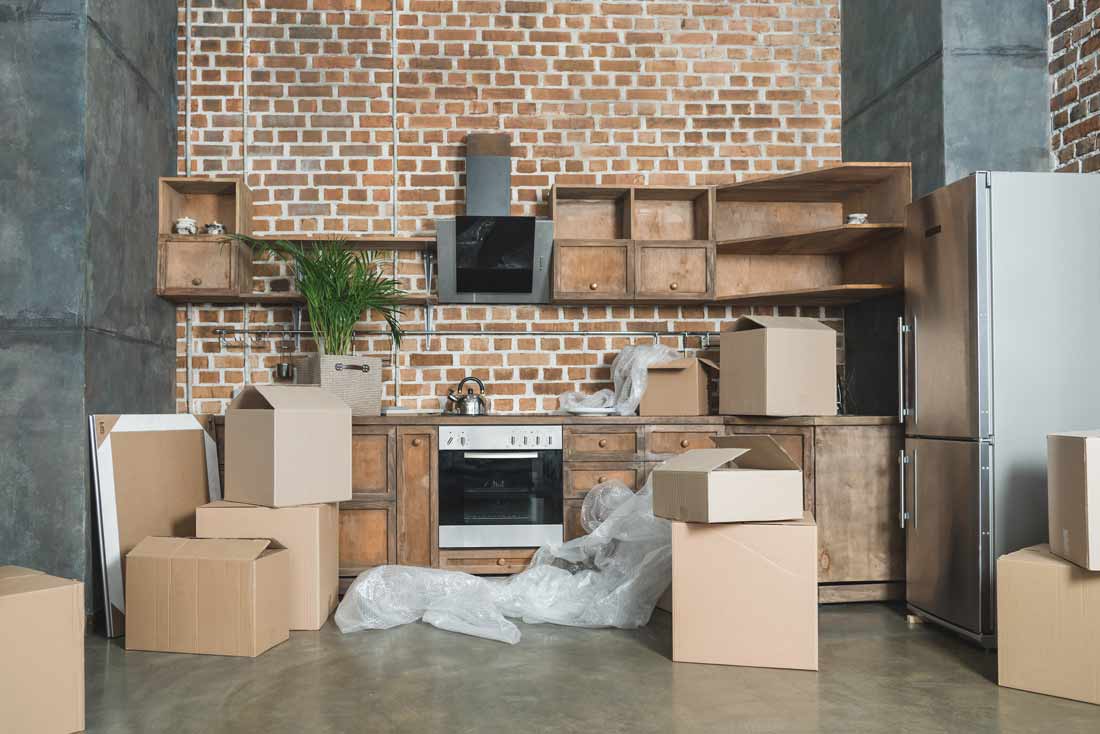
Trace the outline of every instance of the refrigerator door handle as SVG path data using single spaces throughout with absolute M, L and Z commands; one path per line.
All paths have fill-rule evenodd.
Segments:
M 913 529 L 918 527 L 919 482 L 918 465 L 919 449 L 914 448 L 911 461 L 912 467 L 912 474 L 913 498 L 911 506 L 911 511 L 906 514 Z
M 910 326 L 905 322 L 904 317 L 899 316 L 897 320 L 897 360 L 898 382 L 898 422 L 903 424 L 909 412 L 906 406 L 906 386 L 907 382 L 905 364 L 905 344 L 906 336 L 910 331 Z
M 905 450 L 901 449 L 898 454 L 899 476 L 899 490 L 900 500 L 899 523 L 901 528 L 905 530 L 906 522 L 910 515 L 906 510 L 906 467 L 910 460 L 906 454 Z

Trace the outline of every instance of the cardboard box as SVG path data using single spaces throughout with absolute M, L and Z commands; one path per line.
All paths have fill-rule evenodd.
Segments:
M 1091 573 L 1056 555 L 1044 543 L 1000 557 L 997 562 L 998 683 L 1003 686 L 1096 704 L 1100 704 L 1100 636 L 1096 633 L 1100 622 L 1100 574 Z
M 250 504 L 280 507 L 350 500 L 352 492 L 351 443 L 351 408 L 340 399 L 317 386 L 259 385 L 245 387 L 234 399 L 226 412 L 225 461 L 225 499 Z
M 212 419 L 186 414 L 146 414 L 112 415 L 95 414 L 90 417 L 91 452 L 104 597 L 107 601 L 106 633 L 109 638 L 123 635 L 125 605 L 124 562 L 126 555 L 143 539 L 151 535 L 176 536 L 194 535 L 195 508 L 222 497 Z
M 652 365 L 647 369 L 647 385 L 639 407 L 639 416 L 701 416 L 709 414 L 709 404 L 708 387 L 711 371 L 718 371 L 718 365 L 706 358 L 684 358 Z
M 1100 430 L 1048 435 L 1047 440 L 1048 490 L 1048 517 L 1050 548 L 1053 553 L 1091 571 L 1100 571 Z
M 720 413 L 726 415 L 789 416 L 816 415 L 829 416 L 837 414 L 837 390 L 836 331 L 814 319 L 793 317 L 741 316 L 720 337 Z
M 318 504 L 284 508 L 272 508 L 221 501 L 205 505 L 196 511 L 196 535 L 203 538 L 270 538 L 289 551 L 290 630 L 316 630 L 323 626 L 337 602 L 339 577 L 338 560 L 339 512 L 336 504 Z
M 673 661 L 810 670 L 818 670 L 818 648 L 817 529 L 812 516 L 807 512 L 801 519 L 777 523 L 700 524 L 676 522 L 672 523 L 673 600 Z
M 150 537 L 140 542 L 127 557 L 126 601 L 127 609 L 126 649 L 254 657 L 289 638 L 289 552 L 266 539 L 210 539 Z
M 0 730 L 7 732 L 34 732 L 38 734 L 67 734 L 84 730 L 85 710 L 84 685 L 84 586 L 82 582 L 50 576 L 38 571 L 14 566 L 0 566 L 0 716 Z
M 692 450 L 664 462 L 652 471 L 651 476 L 654 514 L 668 519 L 697 523 L 759 522 L 797 519 L 803 516 L 803 479 L 799 465 L 768 435 L 739 435 L 715 438 L 718 448 Z

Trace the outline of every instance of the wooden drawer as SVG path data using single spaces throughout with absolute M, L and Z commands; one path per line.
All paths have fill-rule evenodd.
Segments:
M 563 473 L 564 493 L 565 498 L 583 498 L 592 487 L 613 479 L 621 481 L 633 491 L 637 491 L 642 485 L 644 470 L 641 463 L 625 465 L 618 463 L 574 463 L 565 464 Z
M 536 549 L 532 548 L 523 548 L 519 549 L 439 549 L 439 567 L 443 569 L 483 575 L 504 574 L 512 574 L 525 570 Z
M 396 454 L 394 438 L 394 429 L 388 428 L 358 426 L 353 428 L 352 443 L 352 487 L 353 497 L 357 499 L 393 498 Z
M 575 301 L 594 300 L 601 301 L 630 299 L 633 295 L 634 287 L 633 254 L 632 243 L 627 240 L 573 240 L 557 239 L 554 244 L 553 265 L 553 291 L 555 300 Z
M 573 500 L 565 500 L 564 505 L 563 521 L 564 529 L 564 539 L 567 541 L 587 534 L 583 528 L 581 521 L 581 512 L 583 500 L 571 499 Z
M 714 278 L 713 273 L 714 249 L 711 243 L 704 241 L 683 242 L 637 242 L 635 255 L 636 261 L 635 295 L 639 299 L 654 299 L 664 301 L 685 301 L 706 300 L 712 296 Z
M 584 426 L 582 427 L 566 427 L 564 434 L 564 457 L 566 461 L 630 460 L 639 456 L 640 448 L 639 432 L 636 428 Z
M 396 542 L 395 505 L 391 503 L 341 503 L 340 511 L 339 562 L 339 572 L 341 576 L 355 575 L 368 568 L 396 562 Z
M 247 247 L 240 243 L 229 239 L 202 235 L 189 236 L 161 236 L 158 241 L 158 291 L 161 295 L 176 296 L 233 295 L 251 291 L 251 257 Z
M 666 430 L 659 427 L 651 428 L 647 434 L 646 443 L 647 459 L 664 459 L 690 450 L 716 447 L 712 438 L 723 434 L 723 426 L 692 426 L 690 427 L 677 427 Z

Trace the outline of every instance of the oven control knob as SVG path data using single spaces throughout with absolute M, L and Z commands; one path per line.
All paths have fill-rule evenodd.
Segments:
M 461 436 L 460 439 L 460 444 L 463 446 L 467 445 L 466 444 L 466 438 L 465 436 Z
M 448 446 L 452 445 L 454 440 L 454 436 L 449 436 L 447 440 L 447 444 Z

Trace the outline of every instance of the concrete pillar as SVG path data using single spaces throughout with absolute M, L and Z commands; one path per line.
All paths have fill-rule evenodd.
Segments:
M 915 198 L 977 170 L 1012 170 L 1051 171 L 1050 153 L 1047 0 L 842 0 L 842 143 L 844 160 L 857 161 L 912 160 Z
M 153 296 L 156 246 L 156 178 L 176 170 L 176 4 L 146 0 L 16 0 L 0 4 L 0 224 L 0 564 L 25 565 L 63 576 L 91 580 L 92 534 L 87 415 L 94 412 L 161 412 L 174 410 L 174 308 Z

